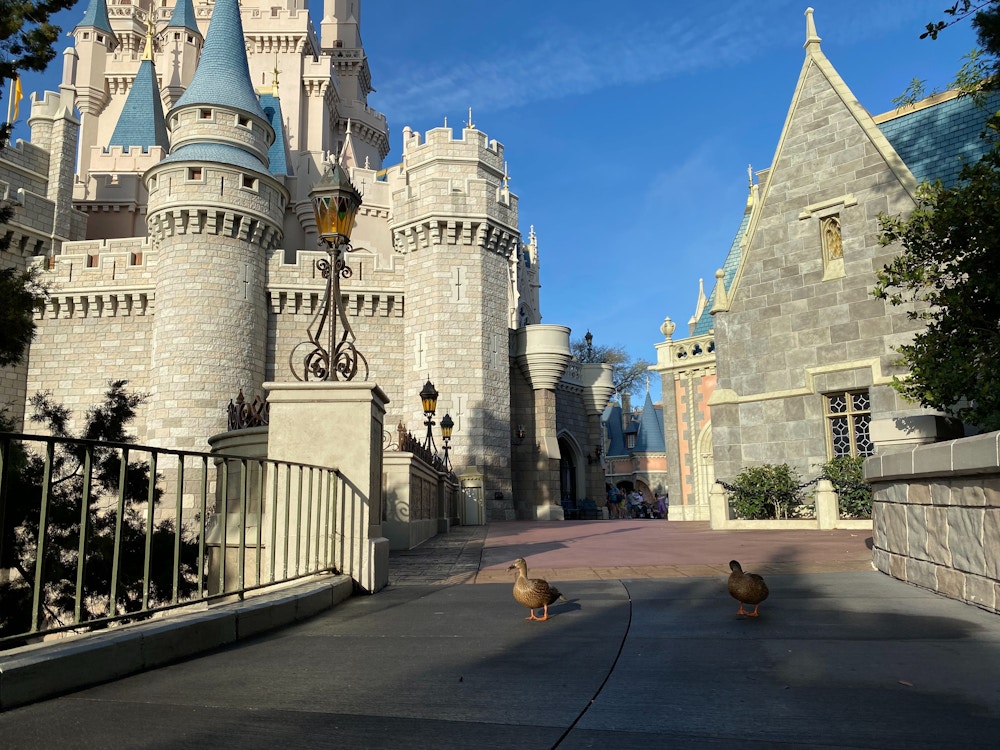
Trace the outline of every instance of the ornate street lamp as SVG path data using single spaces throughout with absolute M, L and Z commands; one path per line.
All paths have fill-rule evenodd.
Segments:
M 454 422 L 447 412 L 440 424 L 441 428 L 442 439 L 444 444 L 444 463 L 445 471 L 450 471 L 451 468 L 449 458 L 450 440 L 453 432 Z
M 419 393 L 421 399 L 423 411 L 426 418 L 427 434 L 425 440 L 424 447 L 436 453 L 436 447 L 433 440 L 432 427 L 435 423 L 433 419 L 436 409 L 438 396 L 438 392 L 429 379 Z
M 326 248 L 329 258 L 318 260 L 315 265 L 327 282 L 322 307 L 307 328 L 308 340 L 300 343 L 293 349 L 289 361 L 293 374 L 299 380 L 309 381 L 352 380 L 363 365 L 365 381 L 368 377 L 368 362 L 355 346 L 356 337 L 350 325 L 340 294 L 340 278 L 350 278 L 352 272 L 341 255 L 352 251 L 350 237 L 362 198 L 339 162 L 327 166 L 322 178 L 310 192 L 319 238 Z M 296 366 L 296 351 L 304 346 L 310 349 L 300 362 L 304 371 L 300 374 Z

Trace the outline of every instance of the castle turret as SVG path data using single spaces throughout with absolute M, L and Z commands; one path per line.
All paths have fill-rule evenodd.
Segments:
M 424 145 L 414 133 L 404 141 L 405 188 L 393 195 L 392 231 L 396 250 L 407 255 L 405 348 L 411 353 L 406 392 L 416 393 L 429 376 L 441 393 L 438 414 L 449 413 L 455 422 L 451 457 L 456 469 L 475 466 L 484 472 L 486 495 L 493 517 L 511 517 L 510 441 L 504 428 L 510 419 L 509 330 L 509 267 L 519 241 L 517 198 L 506 189 L 502 146 L 469 124 L 457 140 L 446 127 L 429 131 Z M 423 419 L 415 412 L 410 423 L 419 424 Z
M 110 24 L 105 0 L 89 0 L 84 16 L 71 33 L 75 40 L 77 63 L 71 68 L 73 78 L 62 83 L 74 86 L 76 93 L 75 103 L 81 114 L 80 144 L 81 162 L 81 173 L 85 173 L 91 147 L 99 143 L 97 117 L 104 111 L 110 100 L 106 79 L 109 56 L 118 48 L 120 43 Z
M 168 73 L 163 83 L 163 91 L 168 108 L 174 106 L 183 93 L 186 85 L 192 79 L 197 66 L 204 42 L 202 34 L 197 24 L 192 0 L 177 0 L 176 4 L 162 36 L 162 50 L 171 62 Z
M 280 243 L 282 218 L 289 197 L 286 189 L 269 173 L 268 151 L 276 137 L 251 85 L 238 0 L 218 0 L 213 12 L 201 60 L 191 84 L 168 115 L 167 126 L 171 140 L 171 154 L 143 175 L 149 194 L 147 223 L 151 240 L 158 250 L 150 413 L 149 438 L 164 446 L 189 447 L 226 427 L 226 405 L 241 389 L 249 399 L 262 392 L 267 334 L 265 275 L 267 253 Z

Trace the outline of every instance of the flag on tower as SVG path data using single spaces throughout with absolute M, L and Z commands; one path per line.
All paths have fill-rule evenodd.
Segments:
M 11 90 L 9 99 L 8 114 L 8 123 L 15 123 L 19 114 L 19 107 L 20 101 L 23 97 L 23 93 L 19 75 L 11 81 Z

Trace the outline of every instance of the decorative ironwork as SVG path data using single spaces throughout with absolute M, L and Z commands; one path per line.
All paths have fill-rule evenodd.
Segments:
M 323 304 L 307 328 L 307 339 L 294 347 L 289 357 L 289 364 L 293 374 L 299 381 L 351 381 L 363 368 L 364 380 L 368 379 L 369 370 L 367 361 L 355 345 L 356 338 L 349 321 L 340 290 L 340 278 L 351 278 L 352 272 L 343 256 L 353 250 L 349 240 L 356 213 L 361 203 L 361 196 L 351 183 L 340 163 L 332 165 L 310 193 L 313 204 L 320 240 L 327 250 L 328 258 L 316 260 L 316 267 L 326 281 Z
M 367 361 L 355 345 L 356 337 L 350 324 L 343 303 L 340 290 L 339 278 L 350 278 L 353 272 L 341 256 L 343 252 L 349 252 L 353 250 L 348 242 L 328 246 L 329 258 L 316 260 L 316 267 L 327 281 L 323 304 L 307 328 L 307 340 L 299 343 L 292 351 L 289 358 L 290 368 L 297 379 L 303 381 L 353 380 L 363 366 L 364 380 L 368 379 L 369 370 Z M 304 346 L 308 349 L 301 361 L 301 375 L 296 365 L 297 354 Z
M 401 422 L 397 427 L 397 437 L 396 450 L 402 452 L 409 452 L 420 458 L 437 470 L 444 473 L 451 473 L 451 467 L 446 464 L 442 457 L 425 446 L 424 442 L 410 432 Z
M 269 403 L 258 395 L 252 401 L 247 402 L 241 388 L 235 401 L 231 400 L 227 408 L 228 416 L 228 431 L 253 427 L 266 426 L 269 422 Z

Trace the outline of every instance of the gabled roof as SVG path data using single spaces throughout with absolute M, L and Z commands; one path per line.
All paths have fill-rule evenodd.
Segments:
M 251 81 L 246 54 L 245 39 L 237 0 L 218 0 L 215 4 L 201 57 L 192 82 L 176 103 L 175 108 L 192 105 L 216 105 L 236 108 L 266 120 Z
M 110 24 L 105 0 L 88 0 L 88 4 L 83 17 L 74 29 L 84 27 L 91 27 L 109 35 L 113 42 L 113 46 L 117 47 L 119 42 Z
M 265 116 L 275 132 L 275 139 L 269 149 L 269 167 L 272 174 L 279 175 L 288 175 L 288 163 L 282 113 L 279 98 L 272 94 L 260 94 L 260 103 Z
M 872 118 L 856 99 L 822 52 L 810 9 L 807 13 L 806 57 L 772 163 L 776 164 L 781 154 L 789 124 L 798 102 L 807 74 L 816 69 L 824 76 L 879 152 L 903 189 L 915 198 L 916 184 L 922 181 L 940 179 L 945 186 L 953 185 L 963 164 L 977 161 L 990 147 L 980 136 L 988 114 L 1000 108 L 1000 94 L 991 95 L 984 109 L 977 108 L 970 97 L 959 97 L 953 93 L 930 98 L 903 111 Z M 725 289 L 731 292 L 739 274 L 744 239 L 755 230 L 758 206 L 766 197 L 768 179 L 764 186 L 765 196 L 751 196 L 722 269 Z M 715 325 L 710 311 L 715 307 L 715 288 L 697 321 L 693 335 L 706 335 Z
M 952 91 L 945 94 L 931 97 L 900 113 L 888 113 L 875 118 L 875 122 L 918 181 L 940 180 L 946 188 L 955 185 L 962 165 L 976 163 L 990 148 L 990 142 L 980 137 L 987 116 L 1000 109 L 1000 92 L 988 96 L 982 108 L 978 107 L 970 96 L 960 96 L 958 92 Z
M 126 151 L 133 147 L 140 147 L 144 152 L 155 146 L 162 147 L 165 151 L 169 149 L 169 142 L 160 94 L 157 86 L 155 69 L 152 60 L 142 60 L 108 145 L 123 147 Z
M 192 0 L 178 0 L 168 23 L 167 28 L 184 28 L 194 32 L 201 36 L 200 30 L 197 24 L 194 10 Z

